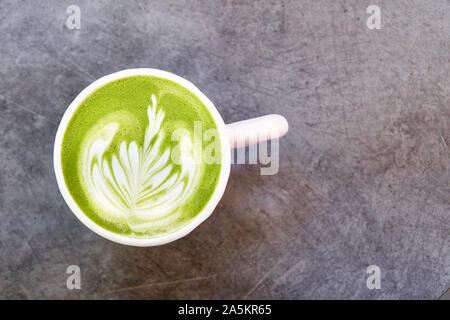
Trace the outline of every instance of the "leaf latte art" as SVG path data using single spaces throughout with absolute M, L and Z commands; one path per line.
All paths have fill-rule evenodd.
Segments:
M 119 124 L 112 122 L 100 130 L 86 145 L 83 173 L 90 197 L 100 209 L 117 218 L 123 218 L 132 230 L 141 232 L 159 225 L 164 225 L 175 219 L 182 213 L 179 207 L 190 195 L 198 176 L 198 169 L 192 154 L 192 142 L 190 137 L 183 137 L 180 143 L 182 144 L 179 168 L 175 168 L 174 164 L 170 162 L 171 148 L 161 146 L 164 136 L 164 131 L 160 128 L 165 116 L 163 110 L 157 108 L 156 96 L 152 95 L 152 104 L 147 108 L 148 126 L 145 131 L 144 143 L 139 147 L 135 141 L 128 144 L 124 141 L 120 143 L 119 153 L 113 154 L 110 163 L 104 154 L 118 130 Z

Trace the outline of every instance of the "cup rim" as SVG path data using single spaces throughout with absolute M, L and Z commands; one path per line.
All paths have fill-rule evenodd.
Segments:
M 149 68 L 134 68 L 120 71 L 101 77 L 82 90 L 70 104 L 64 113 L 57 130 L 54 145 L 53 161 L 56 178 L 59 189 L 65 201 L 75 216 L 87 227 L 94 232 L 103 237 L 114 242 L 126 245 L 143 247 L 160 245 L 168 243 L 184 237 L 192 231 L 210 216 L 222 197 L 229 177 L 231 163 L 229 142 L 226 133 L 224 121 L 214 105 L 196 86 L 189 81 L 179 76 L 169 72 L 157 69 Z M 207 107 L 217 126 L 221 140 L 222 158 L 222 165 L 218 183 L 209 201 L 203 209 L 190 222 L 179 229 L 173 232 L 150 238 L 135 238 L 115 233 L 102 227 L 89 218 L 78 206 L 72 197 L 66 185 L 62 169 L 61 160 L 61 151 L 64 134 L 69 123 L 74 113 L 85 99 L 96 90 L 110 82 L 123 78 L 131 77 L 138 75 L 147 75 L 170 80 L 182 86 L 190 91 L 201 100 L 203 104 Z

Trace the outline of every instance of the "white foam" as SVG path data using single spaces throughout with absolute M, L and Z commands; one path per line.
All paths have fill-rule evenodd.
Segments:
M 162 109 L 157 110 L 157 98 L 152 94 L 152 105 L 148 107 L 147 112 L 149 123 L 145 133 L 144 142 L 141 147 L 134 141 L 128 144 L 124 140 L 120 145 L 118 154 L 113 154 L 110 165 L 104 154 L 110 145 L 120 127 L 119 123 L 111 122 L 89 137 L 85 144 L 82 172 L 85 180 L 85 186 L 89 199 L 103 214 L 104 218 L 112 222 L 122 223 L 126 220 L 131 229 L 138 232 L 143 232 L 172 223 L 182 215 L 181 207 L 191 195 L 198 180 L 199 168 L 194 163 L 192 145 L 192 141 L 182 141 L 180 170 L 174 170 L 174 166 L 170 162 L 171 147 L 163 148 L 161 144 L 164 136 L 161 126 L 164 119 L 164 113 Z

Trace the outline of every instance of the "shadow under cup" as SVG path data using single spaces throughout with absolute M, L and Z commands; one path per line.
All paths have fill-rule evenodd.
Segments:
M 65 112 L 58 128 L 55 140 L 54 149 L 54 168 L 58 186 L 63 197 L 69 207 L 78 219 L 91 230 L 103 237 L 112 241 L 122 244 L 136 246 L 152 246 L 165 244 L 178 239 L 186 235 L 204 221 L 213 211 L 223 195 L 228 180 L 230 169 L 230 148 L 226 133 L 224 121 L 211 101 L 197 88 L 190 82 L 178 76 L 168 72 L 155 69 L 142 68 L 140 69 L 129 69 L 105 76 L 97 80 L 82 91 L 69 106 Z M 100 88 L 117 80 L 128 78 L 134 76 L 150 76 L 167 80 L 174 82 L 195 95 L 208 110 L 217 128 L 220 140 L 221 161 L 219 177 L 216 186 L 209 199 L 202 209 L 185 224 L 179 228 L 169 232 L 154 234 L 148 237 L 139 237 L 113 232 L 100 225 L 91 219 L 80 207 L 74 199 L 66 183 L 63 171 L 63 165 L 62 152 L 64 137 L 72 118 L 84 101 Z M 149 122 L 153 119 L 159 119 L 158 113 L 154 110 L 153 117 L 150 108 L 148 111 Z M 99 190 L 103 190 L 98 179 L 92 179 L 92 183 L 96 188 L 99 184 Z M 128 147 L 129 151 L 134 147 L 131 142 Z M 153 96 L 152 98 L 154 104 L 156 101 Z M 101 164 L 97 167 L 102 168 Z

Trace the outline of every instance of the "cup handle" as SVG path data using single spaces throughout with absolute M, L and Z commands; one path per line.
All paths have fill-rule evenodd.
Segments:
M 263 116 L 236 122 L 226 125 L 226 130 L 231 148 L 238 148 L 247 146 L 253 144 L 279 138 L 285 135 L 288 130 L 288 123 L 285 117 L 277 114 L 271 114 Z

